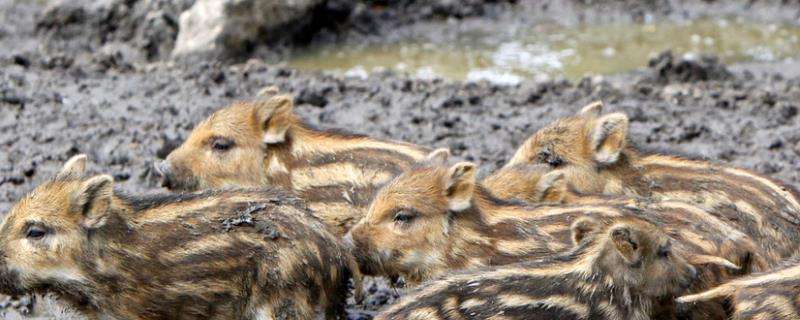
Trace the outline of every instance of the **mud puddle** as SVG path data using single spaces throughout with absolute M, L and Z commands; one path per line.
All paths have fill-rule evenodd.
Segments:
M 362 77 L 373 71 L 389 69 L 421 78 L 443 77 L 447 79 L 473 81 L 486 79 L 493 82 L 514 84 L 526 79 L 544 79 L 562 76 L 573 81 L 590 74 L 610 75 L 641 68 L 656 53 L 669 49 L 680 55 L 714 54 L 726 63 L 749 62 L 773 62 L 794 58 L 800 50 L 800 27 L 780 24 L 760 24 L 734 19 L 702 19 L 690 21 L 633 24 L 621 23 L 566 28 L 553 24 L 546 24 L 509 30 L 505 25 L 503 30 L 469 30 L 459 33 L 454 42 L 436 43 L 428 41 L 430 35 L 420 35 L 417 39 L 411 38 L 399 43 L 356 46 L 349 45 L 320 47 L 297 52 L 287 63 L 289 67 L 305 70 L 319 70 Z

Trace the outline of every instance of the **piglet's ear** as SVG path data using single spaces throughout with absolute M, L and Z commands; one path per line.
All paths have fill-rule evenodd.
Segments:
M 712 289 L 701 293 L 690 295 L 680 297 L 676 299 L 676 302 L 681 303 L 692 303 L 716 299 L 720 299 L 733 296 L 740 287 L 740 281 L 735 280 L 730 282 L 723 284 Z
M 80 154 L 72 157 L 65 163 L 60 171 L 56 176 L 55 180 L 65 181 L 69 180 L 78 179 L 82 177 L 85 172 L 87 157 L 85 154 Z
M 609 165 L 617 162 L 622 151 L 625 147 L 626 143 L 629 123 L 627 116 L 621 113 L 613 113 L 601 117 L 595 121 L 589 121 L 592 125 L 589 138 L 591 150 L 594 152 L 594 160 L 600 164 Z
M 427 162 L 433 165 L 438 165 L 442 166 L 447 165 L 447 163 L 451 154 L 448 148 L 439 148 L 429 153 L 426 158 L 426 162 Z
M 259 99 L 268 99 L 268 98 L 278 94 L 280 90 L 277 86 L 268 86 L 263 88 L 257 93 L 256 98 Z
M 609 235 L 613 244 L 620 255 L 628 264 L 636 264 L 641 258 L 641 247 L 636 234 L 636 231 L 624 225 L 613 226 L 609 231 Z
M 286 138 L 286 133 L 290 126 L 292 121 L 293 103 L 293 98 L 289 95 L 273 95 L 268 97 L 264 97 L 260 96 L 255 103 L 256 113 L 256 119 L 264 130 L 263 139 L 264 144 L 277 144 L 285 142 Z
M 461 162 L 451 167 L 444 178 L 444 192 L 447 199 L 449 209 L 453 211 L 462 211 L 468 209 L 471 205 L 476 183 L 476 167 L 473 163 L 467 162 Z
M 715 265 L 719 266 L 733 270 L 740 270 L 740 266 L 739 266 L 727 259 L 717 256 L 699 254 L 688 255 L 688 260 L 690 264 L 695 265 Z
M 537 202 L 546 203 L 562 203 L 566 197 L 567 189 L 567 184 L 562 171 L 556 170 L 541 176 L 536 186 L 536 197 Z
M 600 116 L 602 112 L 604 106 L 602 102 L 600 101 L 595 101 L 582 108 L 578 113 L 579 116 L 589 118 L 596 118 Z
M 88 179 L 81 183 L 80 187 L 72 193 L 72 205 L 73 211 L 83 215 L 83 220 L 82 225 L 88 229 L 97 228 L 104 225 L 112 202 L 114 181 L 112 176 L 108 175 L 99 175 Z
M 600 222 L 593 218 L 589 217 L 582 217 L 573 222 L 570 228 L 572 240 L 575 245 L 579 244 L 581 241 L 600 229 Z

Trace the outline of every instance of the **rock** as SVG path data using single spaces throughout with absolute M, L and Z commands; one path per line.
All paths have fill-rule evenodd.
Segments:
M 93 51 L 109 43 L 125 43 L 133 47 L 149 60 L 167 56 L 172 50 L 178 31 L 178 15 L 191 6 L 194 0 L 141 0 L 137 1 L 121 0 L 57 0 L 51 2 L 37 20 L 36 27 L 38 32 L 44 34 L 48 46 L 59 48 L 69 48 Z
M 19 65 L 25 68 L 29 67 L 31 63 L 29 58 L 23 55 L 15 55 L 12 57 L 14 64 L 15 64 Z
M 305 87 L 296 98 L 296 104 L 301 104 L 306 103 L 314 106 L 319 108 L 323 108 L 329 103 L 324 93 L 314 90 L 310 90 Z
M 795 117 L 798 113 L 798 109 L 796 106 L 792 105 L 787 105 L 787 106 L 782 107 L 780 112 L 781 116 L 782 119 L 789 120 Z
M 44 11 L 41 17 L 37 22 L 36 28 L 43 29 L 61 28 L 66 25 L 82 23 L 87 19 L 87 13 L 82 3 L 75 1 L 53 1 Z
M 191 8 L 180 15 L 178 36 L 172 53 L 173 57 L 178 57 L 197 54 L 214 56 L 235 54 L 245 50 L 253 43 L 281 37 L 277 34 L 285 31 L 277 28 L 297 22 L 308 16 L 315 7 L 323 3 L 323 0 L 296 0 L 288 1 L 266 0 L 198 0 Z
M 9 88 L 5 88 L 7 89 L 0 89 L 0 102 L 2 102 L 14 105 L 19 105 L 24 103 L 25 102 L 25 98 L 19 95 L 13 90 Z

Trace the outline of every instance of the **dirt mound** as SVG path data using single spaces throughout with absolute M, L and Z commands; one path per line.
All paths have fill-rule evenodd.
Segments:
M 698 57 L 690 56 L 686 56 L 676 59 L 671 51 L 665 51 L 650 60 L 647 66 L 653 74 L 653 79 L 664 83 L 673 81 L 684 82 L 689 82 L 715 80 L 724 80 L 732 78 L 731 72 L 723 65 L 721 65 L 717 57 L 705 55 Z
M 52 3 L 38 16 L 36 28 L 49 50 L 74 52 L 88 50 L 95 51 L 106 46 L 122 46 L 128 48 L 131 54 L 136 55 L 135 60 L 152 60 L 168 56 L 172 49 L 178 33 L 178 16 L 192 4 L 195 0 L 141 0 L 137 1 L 117 0 L 94 1 L 90 0 L 60 0 Z

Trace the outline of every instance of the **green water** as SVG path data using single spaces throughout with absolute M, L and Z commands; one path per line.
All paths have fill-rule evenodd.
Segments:
M 725 63 L 753 61 L 775 61 L 797 56 L 800 52 L 800 27 L 776 24 L 760 24 L 731 20 L 707 19 L 682 23 L 626 24 L 614 24 L 567 28 L 554 25 L 539 25 L 522 31 L 494 34 L 476 32 L 461 34 L 451 43 L 428 43 L 412 39 L 398 44 L 315 48 L 293 54 L 287 65 L 302 70 L 325 70 L 344 74 L 363 75 L 375 70 L 390 69 L 425 78 L 437 76 L 448 79 L 467 80 L 490 79 L 494 81 L 513 83 L 526 78 L 551 77 L 563 76 L 569 79 L 578 79 L 584 76 L 613 74 L 644 67 L 651 56 L 670 48 L 675 54 L 716 54 Z

